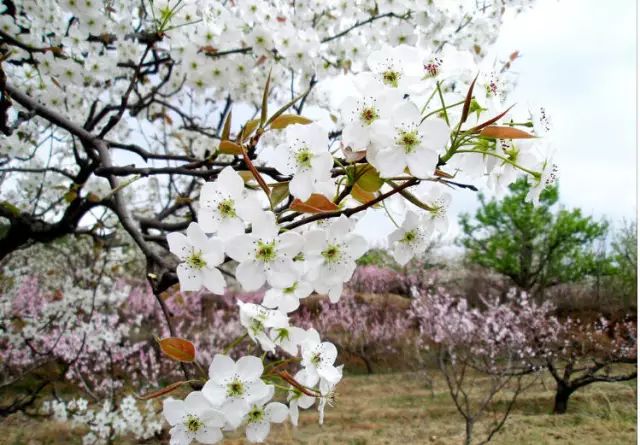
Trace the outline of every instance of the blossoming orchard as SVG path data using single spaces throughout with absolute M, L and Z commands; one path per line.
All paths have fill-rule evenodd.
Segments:
M 5 0 L 0 8 L 0 222 L 0 256 L 7 285 L 1 303 L 2 386 L 9 387 L 49 359 L 76 390 L 76 396 L 43 396 L 53 383 L 0 404 L 0 417 L 29 409 L 84 427 L 83 444 L 110 443 L 127 434 L 143 440 L 168 431 L 171 444 L 216 443 L 241 434 L 250 442 L 262 442 L 282 431 L 276 424 L 297 424 L 303 410 L 315 409 L 320 425 L 341 397 L 344 369 L 339 357 L 349 351 L 364 358 L 370 372 L 369 354 L 400 348 L 394 341 L 416 328 L 432 344 L 444 345 L 454 359 L 447 366 L 475 360 L 475 367 L 508 380 L 498 357 L 510 356 L 515 368 L 533 373 L 556 366 L 558 321 L 549 315 L 551 309 L 510 293 L 511 312 L 489 299 L 486 312 L 474 312 L 451 301 L 423 299 L 432 280 L 413 278 L 400 286 L 415 299 L 406 316 L 354 307 L 352 277 L 371 245 L 360 230 L 364 215 L 374 211 L 394 224 L 386 246 L 397 268 L 414 264 L 451 223 L 448 208 L 461 192 L 471 194 L 483 187 L 500 198 L 518 178 L 530 187 L 525 201 L 536 204 L 557 179 L 548 115 L 541 103 L 530 108 L 509 100 L 517 52 L 492 61 L 485 56 L 506 14 L 527 10 L 530 2 L 514 0 L 469 1 L 109 0 Z M 318 297 L 322 315 L 315 317 L 303 303 Z M 59 246 L 60 254 L 33 250 L 46 245 Z M 335 335 L 335 326 L 343 326 L 350 340 Z M 631 354 L 621 343 L 615 359 Z M 532 332 L 541 337 L 540 344 L 531 344 Z

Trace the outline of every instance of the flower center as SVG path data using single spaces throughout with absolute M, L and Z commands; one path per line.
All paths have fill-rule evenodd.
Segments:
M 194 251 L 191 256 L 186 259 L 186 263 L 192 268 L 197 269 L 201 269 L 207 266 L 206 262 L 202 257 L 202 252 L 198 251 Z
M 418 235 L 416 230 L 412 230 L 406 232 L 401 240 L 402 243 L 410 244 L 417 239 Z
M 376 120 L 379 116 L 376 109 L 373 107 L 364 107 L 361 111 L 359 116 L 361 121 L 363 125 L 369 125 Z
M 260 333 L 264 332 L 265 328 L 262 320 L 258 318 L 253 318 L 250 323 L 249 328 L 254 335 L 258 335 Z
M 397 88 L 398 86 L 398 82 L 401 76 L 399 72 L 389 69 L 388 70 L 382 73 L 382 79 L 384 84 L 392 87 Z
M 322 359 L 321 355 L 319 352 L 315 352 L 317 353 L 314 353 L 310 360 L 311 362 L 314 366 L 318 366 L 321 363 Z
M 339 247 L 335 245 L 330 245 L 323 251 L 321 253 L 327 263 L 333 263 L 337 262 L 340 258 L 341 257 L 341 253 Z
M 296 153 L 295 158 L 297 164 L 299 168 L 303 169 L 307 169 L 311 168 L 311 161 L 313 157 L 313 153 L 308 149 L 304 147 Z
M 195 433 L 201 429 L 204 425 L 204 424 L 200 419 L 200 418 L 194 415 L 190 414 L 188 414 L 185 421 L 184 420 L 184 424 L 187 430 L 193 433 Z
M 273 261 L 276 257 L 275 241 L 269 242 L 271 243 L 266 243 L 262 241 L 258 241 L 258 247 L 256 251 L 256 258 L 264 262 L 269 262 Z
M 427 73 L 427 75 L 431 77 L 435 77 L 439 74 L 441 65 L 442 64 L 442 60 L 438 58 L 436 58 L 424 65 L 424 68 Z
M 235 397 L 242 396 L 244 393 L 244 386 L 243 382 L 237 379 L 236 379 L 227 385 L 227 396 L 230 397 Z
M 260 408 L 256 406 L 255 406 L 249 411 L 248 416 L 248 422 L 253 423 L 262 421 L 264 417 L 264 411 Z
M 291 337 L 287 328 L 278 328 L 277 330 L 276 328 L 277 335 L 275 339 L 276 342 L 280 342 L 280 343 L 289 339 Z
M 406 130 L 401 130 L 398 134 L 396 141 L 397 144 L 403 147 L 406 153 L 412 153 L 419 144 L 421 140 L 420 136 L 418 134 L 417 130 L 408 131 Z
M 218 204 L 217 208 L 220 214 L 225 217 L 231 218 L 236 216 L 236 212 L 234 204 L 234 201 L 229 198 L 222 201 Z
M 283 293 L 286 294 L 290 294 L 294 293 L 297 287 L 298 283 L 296 282 L 291 286 L 283 289 Z

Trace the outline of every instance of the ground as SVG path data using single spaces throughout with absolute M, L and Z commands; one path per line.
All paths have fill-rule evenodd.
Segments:
M 392 374 L 346 376 L 339 386 L 336 406 L 327 409 L 324 426 L 317 425 L 317 413 L 314 408 L 302 414 L 297 430 L 288 424 L 274 426 L 267 444 L 334 444 L 357 445 L 392 444 L 429 444 L 436 445 L 463 444 L 464 423 L 451 402 L 443 380 L 430 372 L 432 385 L 427 384 L 431 379 L 420 373 L 390 373 Z M 572 444 L 589 445 L 595 444 L 624 445 L 636 443 L 636 382 L 592 385 L 576 393 L 570 401 L 569 412 L 561 416 L 550 415 L 553 396 L 552 385 L 549 380 L 537 383 L 522 395 L 502 431 L 492 439 L 491 443 L 497 445 L 527 444 L 546 445 Z M 81 444 L 81 435 L 65 426 L 44 419 L 28 419 L 19 415 L 0 422 L 0 444 L 33 445 Z M 225 445 L 245 444 L 242 435 L 238 434 L 226 440 Z M 168 442 L 167 438 L 144 442 L 153 445 Z M 136 443 L 132 441 L 119 442 L 128 445 Z M 475 443 L 482 439 L 479 433 Z M 478 433 L 483 432 L 480 424 Z

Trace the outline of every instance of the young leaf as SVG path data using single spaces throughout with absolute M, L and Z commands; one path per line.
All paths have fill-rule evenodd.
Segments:
M 289 183 L 287 182 L 276 183 L 273 187 L 272 185 L 271 198 L 271 203 L 274 208 L 276 206 L 289 196 Z
M 235 155 L 242 154 L 243 150 L 241 146 L 240 145 L 228 140 L 222 140 L 220 143 L 219 148 L 219 152 L 225 154 L 230 154 Z
M 158 340 L 160 348 L 165 355 L 174 360 L 182 362 L 192 362 L 195 358 L 196 350 L 195 352 L 195 347 L 192 342 L 178 337 L 170 337 Z
M 483 128 L 493 124 L 494 123 L 500 119 L 509 112 L 514 105 L 512 105 L 503 112 L 493 118 L 490 119 L 476 126 L 469 130 L 467 131 L 470 133 L 474 133 L 478 132 Z
M 290 209 L 296 211 L 303 213 L 321 213 L 330 212 L 338 210 L 338 206 L 322 194 L 312 194 L 308 200 L 304 202 L 297 198 L 291 203 Z
M 376 198 L 375 193 L 367 191 L 362 188 L 357 183 L 352 186 L 351 195 L 354 199 L 363 204 L 366 204 Z
M 247 138 L 251 136 L 258 126 L 260 122 L 258 119 L 252 119 L 247 122 L 244 126 L 239 134 L 238 138 L 238 142 L 242 142 L 246 140 Z
M 379 190 L 383 184 L 383 180 L 380 178 L 379 173 L 376 169 L 369 164 L 365 164 L 359 167 L 356 176 L 356 184 L 365 192 L 373 193 Z
M 269 93 L 271 75 L 271 71 L 270 69 L 267 79 L 265 87 L 263 94 L 260 123 L 260 128 L 263 128 L 266 122 L 268 110 L 267 105 Z
M 283 114 L 270 121 L 270 128 L 275 129 L 283 129 L 289 125 L 294 124 L 300 124 L 304 125 L 312 123 L 313 121 L 305 117 L 297 115 L 291 114 Z
M 536 137 L 522 130 L 513 127 L 505 126 L 489 126 L 484 128 L 480 132 L 480 136 L 491 138 L 500 139 L 524 139 L 533 138 Z
M 223 129 L 221 137 L 222 140 L 229 140 L 231 124 L 232 115 L 232 111 L 230 110 L 226 118 Z
M 174 391 L 181 386 L 195 381 L 197 380 L 191 380 L 189 381 L 181 381 L 175 382 L 165 387 L 155 391 L 142 395 L 133 395 L 139 400 L 148 400 L 156 398 L 170 393 Z
M 469 114 L 470 107 L 472 98 L 473 98 L 473 91 L 476 81 L 478 77 L 479 73 L 478 73 L 472 82 L 466 96 L 462 111 L 461 119 L 460 124 L 464 123 L 467 119 Z

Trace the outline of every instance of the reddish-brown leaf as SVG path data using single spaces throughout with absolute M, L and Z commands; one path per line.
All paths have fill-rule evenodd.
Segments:
M 461 123 L 463 123 L 467 120 L 470 108 L 472 97 L 473 99 L 473 91 L 476 81 L 478 77 L 479 73 L 478 73 L 472 82 L 467 93 L 463 107 L 461 118 Z
M 175 337 L 170 337 L 158 340 L 159 345 L 163 353 L 174 360 L 182 362 L 192 362 L 195 358 L 196 353 L 194 344 L 186 339 Z
M 480 136 L 491 138 L 502 139 L 524 139 L 533 138 L 534 136 L 522 130 L 513 127 L 505 126 L 489 126 L 484 128 L 480 132 Z
M 297 198 L 291 203 L 290 209 L 296 211 L 303 213 L 320 213 L 331 212 L 337 210 L 338 206 L 323 195 L 321 194 L 312 194 L 308 200 L 304 202 Z
M 490 119 L 476 126 L 469 130 L 469 132 L 474 133 L 478 132 L 485 127 L 491 125 L 496 122 L 508 113 L 514 105 L 512 105 L 503 112 L 493 118 Z

